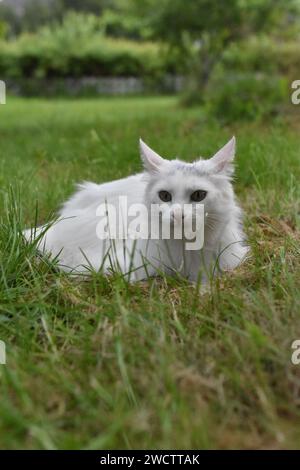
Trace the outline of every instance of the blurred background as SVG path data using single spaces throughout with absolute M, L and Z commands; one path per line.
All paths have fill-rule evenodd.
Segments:
M 221 1 L 199 0 L 17 0 L 0 0 L 0 78 L 6 82 L 9 93 L 24 96 L 85 96 L 104 95 L 179 94 L 181 103 L 187 105 L 204 104 L 208 112 L 226 121 L 273 116 L 289 107 L 292 81 L 300 77 L 300 49 L 299 45 L 300 29 L 300 0 L 233 0 Z

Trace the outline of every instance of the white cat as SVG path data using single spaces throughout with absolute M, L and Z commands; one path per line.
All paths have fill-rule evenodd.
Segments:
M 233 138 L 209 160 L 200 159 L 191 164 L 178 160 L 166 160 L 161 157 L 140 140 L 141 157 L 144 165 L 144 172 L 122 179 L 100 185 L 89 182 L 80 185 L 77 192 L 63 205 L 57 221 L 48 227 L 44 226 L 34 231 L 30 230 L 24 231 L 27 239 L 38 238 L 38 249 L 57 258 L 61 269 L 75 273 L 88 273 L 91 269 L 108 273 L 113 270 L 119 270 L 131 280 L 145 279 L 163 272 L 170 274 L 179 274 L 192 281 L 206 281 L 218 271 L 234 269 L 245 257 L 248 250 L 241 224 L 241 211 L 235 199 L 231 179 L 233 172 L 233 162 L 235 151 L 235 138 Z M 149 211 L 145 219 L 141 219 L 141 225 L 148 223 L 150 231 L 151 225 L 150 205 L 160 203 L 161 223 L 165 220 L 171 221 L 173 228 L 178 224 L 186 225 L 194 221 L 200 204 L 204 209 L 204 244 L 202 249 L 188 251 L 185 236 L 177 240 L 172 233 L 170 239 L 152 239 L 149 232 L 147 238 L 134 240 L 132 238 L 108 240 L 99 239 L 98 231 L 99 219 L 99 205 L 115 208 L 117 216 L 125 216 L 119 206 L 119 196 L 126 196 L 128 207 L 134 204 L 144 204 Z

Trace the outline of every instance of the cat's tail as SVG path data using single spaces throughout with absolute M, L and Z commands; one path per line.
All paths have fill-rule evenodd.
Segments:
M 61 216 L 73 214 L 71 213 L 75 212 L 85 209 L 96 201 L 98 200 L 99 189 L 99 185 L 95 183 L 91 182 L 83 182 L 77 186 L 77 191 L 64 203 L 59 212 Z

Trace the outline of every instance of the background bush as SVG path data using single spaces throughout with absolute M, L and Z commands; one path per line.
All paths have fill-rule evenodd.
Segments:
M 126 39 L 107 38 L 101 30 L 101 24 L 94 15 L 89 15 L 70 13 L 65 18 L 63 22 L 54 26 L 44 27 L 34 34 L 24 33 L 12 41 L 0 41 L 0 75 L 6 78 L 32 78 L 99 76 L 156 76 L 176 72 L 176 62 L 172 54 L 163 54 L 160 44 L 148 42 L 136 42 Z
M 259 38 L 251 38 L 246 42 L 238 44 L 234 43 L 224 53 L 221 60 L 215 67 L 211 75 L 205 94 L 205 101 L 209 112 L 224 121 L 243 119 L 252 119 L 275 116 L 289 103 L 290 86 L 300 68 L 300 50 L 297 42 L 283 42 L 261 37 Z
M 207 109 L 209 113 L 225 122 L 237 120 L 253 120 L 273 116 L 279 113 L 283 105 L 288 98 L 288 88 L 286 80 L 278 75 L 272 76 L 266 74 L 244 73 L 226 73 L 223 68 L 218 68 L 218 72 L 213 75 L 206 94 L 206 99 Z
M 300 48 L 298 39 L 288 40 L 277 39 L 273 37 L 267 37 L 262 35 L 258 37 L 251 37 L 244 41 L 238 43 L 234 43 L 224 51 L 222 58 L 222 62 L 224 69 L 233 72 L 258 72 L 268 74 L 276 73 L 287 78 L 289 80 L 294 80 L 300 72 Z

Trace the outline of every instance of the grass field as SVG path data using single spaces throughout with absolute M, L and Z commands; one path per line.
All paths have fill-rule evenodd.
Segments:
M 0 448 L 78 449 L 125 448 L 300 448 L 300 366 L 291 365 L 291 342 L 300 337 L 299 200 L 300 121 L 278 120 L 272 124 L 243 124 L 225 128 L 208 119 L 200 108 L 181 109 L 173 97 L 60 101 L 8 99 L 7 105 L 0 107 L 0 185 L 1 191 L 0 276 L 0 337 L 7 345 L 7 365 L 0 366 Z M 140 170 L 137 142 L 139 135 L 163 156 L 190 159 L 201 154 L 207 157 L 234 135 L 238 143 L 236 191 L 245 211 L 245 220 L 252 256 L 241 268 L 217 281 L 211 294 L 200 295 L 192 285 L 171 279 L 153 280 L 130 286 L 121 277 L 104 278 L 96 274 L 87 282 L 75 281 L 56 271 L 48 262 L 37 262 L 34 251 L 24 245 L 19 234 L 20 229 L 31 224 L 48 220 L 59 205 L 72 191 L 75 183 L 83 180 L 108 181 Z

